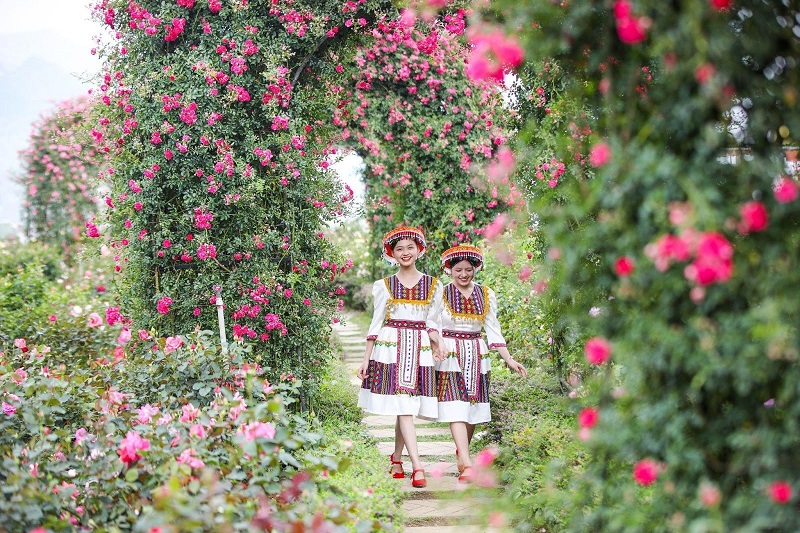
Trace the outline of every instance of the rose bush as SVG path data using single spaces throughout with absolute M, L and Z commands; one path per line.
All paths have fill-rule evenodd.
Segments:
M 88 127 L 93 103 L 87 96 L 61 102 L 35 122 L 27 147 L 20 151 L 22 171 L 16 180 L 27 193 L 22 212 L 27 238 L 59 247 L 69 256 L 80 239 L 86 221 L 98 213 L 100 181 L 97 176 L 104 170 L 105 157 L 97 151 L 89 135 Z
M 180 339 L 179 346 L 169 350 L 170 339 L 142 339 L 117 361 L 82 362 L 44 346 L 18 342 L 15 349 L 0 354 L 0 383 L 4 413 L 0 414 L 0 450 L 4 496 L 0 501 L 3 527 L 18 531 L 41 527 L 51 530 L 156 530 L 162 528 L 214 530 L 223 522 L 242 530 L 294 531 L 308 528 L 382 530 L 381 522 L 371 517 L 358 518 L 347 501 L 338 501 L 328 488 L 325 503 L 316 497 L 346 460 L 348 445 L 327 439 L 305 419 L 292 413 L 301 383 L 288 376 L 276 383 L 267 382 L 258 366 L 246 363 L 249 351 L 234 345 L 232 354 L 220 354 L 205 332 Z M 175 372 L 169 386 L 177 389 L 164 393 L 163 371 L 165 367 Z
M 439 265 L 435 255 L 458 243 L 474 241 L 496 216 L 513 206 L 519 207 L 521 198 L 503 170 L 502 157 L 508 153 L 500 150 L 508 135 L 504 125 L 505 115 L 500 88 L 495 81 L 471 82 L 463 66 L 471 51 L 462 40 L 468 11 L 453 8 L 436 19 L 419 19 L 408 10 L 399 19 L 383 18 L 361 41 L 351 63 L 343 63 L 343 72 L 353 78 L 351 89 L 340 80 L 333 90 L 343 95 L 333 122 L 342 128 L 341 140 L 364 159 L 367 193 L 366 216 L 372 230 L 372 241 L 378 243 L 387 230 L 402 223 L 423 227 L 433 252 L 419 263 L 424 270 Z M 482 178 L 488 167 L 496 168 L 493 182 Z
M 341 304 L 337 279 L 349 266 L 323 236 L 322 228 L 342 212 L 350 198 L 329 167 L 329 158 L 336 150 L 331 141 L 334 126 L 324 119 L 337 100 L 323 91 L 325 75 L 334 72 L 330 57 L 344 46 L 344 38 L 390 7 L 379 1 L 329 2 L 170 2 L 109 0 L 96 3 L 94 15 L 110 29 L 110 37 L 100 51 L 106 62 L 106 71 L 95 95 L 98 100 L 94 137 L 114 160 L 108 175 L 107 214 L 86 226 L 88 235 L 108 235 L 117 261 L 120 303 L 138 326 L 172 335 L 216 326 L 215 286 L 219 286 L 234 337 L 264 346 L 261 356 L 271 369 L 309 375 L 328 346 L 323 332 Z
M 521 72 L 557 66 L 561 70 L 560 91 L 542 94 L 550 101 L 521 111 L 518 168 L 543 177 L 525 180 L 546 248 L 541 275 L 549 280 L 546 297 L 560 302 L 560 320 L 572 327 L 571 354 L 582 354 L 586 339 L 598 339 L 587 347 L 583 373 L 588 379 L 575 393 L 575 431 L 588 452 L 583 471 L 567 487 L 524 498 L 517 512 L 518 523 L 542 527 L 553 525 L 542 512 L 561 502 L 563 528 L 575 531 L 793 529 L 800 523 L 793 501 L 800 469 L 793 446 L 796 439 L 798 334 L 793 319 L 799 308 L 793 289 L 799 285 L 796 212 L 800 207 L 785 171 L 776 133 L 781 126 L 792 131 L 800 129 L 796 92 L 800 51 L 796 34 L 796 8 L 779 3 L 741 2 L 698 2 L 679 6 L 661 2 L 619 0 L 614 2 L 526 3 L 494 1 L 484 15 L 519 30 L 526 54 Z M 552 188 L 537 150 L 547 147 L 564 167 Z M 737 138 L 727 133 L 733 105 L 740 105 L 748 117 L 746 133 Z M 725 162 L 724 148 L 746 142 L 752 160 L 733 165 Z M 578 112 L 577 128 L 548 129 L 558 121 L 559 105 Z M 596 423 L 579 428 L 579 413 L 588 408 L 597 411 Z M 548 144 L 531 148 L 526 141 L 534 131 L 542 131 Z M 536 84 L 531 76 L 523 87 L 536 103 Z

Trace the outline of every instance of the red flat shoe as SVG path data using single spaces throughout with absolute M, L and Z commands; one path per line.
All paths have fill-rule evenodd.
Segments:
M 473 473 L 473 466 L 465 466 L 461 472 L 459 478 L 458 476 L 458 481 L 463 483 L 472 481 Z
M 390 455 L 390 459 L 392 466 L 389 471 L 394 479 L 404 479 L 405 475 L 402 465 L 403 465 L 403 461 L 395 461 L 393 453 Z M 400 465 L 400 472 L 394 472 L 394 465 Z
M 412 478 L 412 487 L 417 488 L 423 488 L 427 486 L 427 481 L 425 475 L 424 469 L 415 469 L 412 473 L 411 480 Z M 415 479 L 415 475 L 419 472 L 421 472 L 423 476 L 422 479 Z

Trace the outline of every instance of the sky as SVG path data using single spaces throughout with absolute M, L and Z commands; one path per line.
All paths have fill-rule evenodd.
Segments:
M 92 0 L 0 0 L 0 8 L 3 15 L 0 19 L 0 225 L 19 226 L 21 219 L 22 191 L 12 180 L 13 175 L 19 172 L 19 160 L 16 152 L 26 147 L 32 124 L 44 113 L 48 113 L 57 102 L 85 94 L 92 85 L 89 79 L 100 70 L 100 60 L 91 54 L 96 36 L 104 30 L 90 18 Z M 351 156 L 334 167 L 341 176 L 356 192 L 356 198 L 360 200 L 364 195 L 358 172 L 359 160 Z
M 0 36 L 13 37 L 32 33 L 47 32 L 42 38 L 26 47 L 27 51 L 21 54 L 17 53 L 11 58 L 5 55 L 3 61 L 21 64 L 26 58 L 31 56 L 46 59 L 54 57 L 70 72 L 90 71 L 95 72 L 99 69 L 99 61 L 90 52 L 93 45 L 93 36 L 99 33 L 100 27 L 90 19 L 90 3 L 86 0 L 0 0 L 3 15 L 0 19 Z

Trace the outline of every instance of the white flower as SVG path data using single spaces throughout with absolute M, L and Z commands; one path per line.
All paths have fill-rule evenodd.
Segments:
M 596 306 L 592 306 L 594 307 L 591 307 L 588 313 L 591 317 L 597 317 L 602 313 L 602 309 Z
M 73 306 L 70 312 L 71 316 L 77 317 L 81 315 L 82 311 L 83 311 L 81 307 L 76 305 L 77 306 Z

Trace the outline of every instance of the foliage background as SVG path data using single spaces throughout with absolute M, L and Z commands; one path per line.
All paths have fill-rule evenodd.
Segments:
M 572 162 L 554 189 L 544 180 L 529 179 L 529 201 L 542 229 L 549 294 L 559 305 L 560 320 L 576 332 L 570 342 L 579 349 L 587 337 L 600 336 L 611 341 L 611 363 L 598 367 L 584 366 L 589 379 L 580 393 L 582 406 L 599 409 L 599 423 L 588 430 L 586 470 L 571 484 L 565 528 L 576 531 L 691 530 L 717 531 L 797 528 L 798 519 L 793 495 L 785 506 L 773 493 L 777 481 L 795 489 L 798 477 L 796 415 L 798 333 L 793 320 L 798 308 L 791 288 L 797 286 L 797 201 L 779 202 L 771 189 L 783 170 L 779 127 L 798 132 L 795 8 L 778 2 L 697 2 L 681 5 L 648 1 L 624 2 L 517 3 L 500 1 L 485 10 L 483 19 L 517 29 L 527 52 L 523 72 L 541 72 L 543 65 L 558 65 L 562 81 L 544 90 L 552 113 L 541 113 L 535 106 L 522 113 L 517 164 L 531 175 L 551 157 Z M 668 251 L 650 245 L 667 234 L 685 238 L 714 231 L 732 245 L 732 275 L 701 284 L 692 281 L 687 265 L 707 253 L 689 244 L 692 256 L 656 269 Z M 748 135 L 743 138 L 752 156 L 746 164 L 725 164 L 725 148 L 741 146 L 727 131 L 731 108 L 741 104 L 748 115 Z M 762 231 L 744 230 L 742 206 L 752 199 L 761 202 L 769 216 Z M 586 138 L 576 138 L 570 128 L 549 129 L 560 120 L 562 106 L 586 115 Z M 636 483 L 632 467 L 647 459 L 656 465 L 656 480 L 645 488 Z M 611 159 L 580 165 L 601 142 L 606 144 Z M 619 275 L 614 266 L 624 256 L 635 264 L 632 274 Z M 523 82 L 535 101 L 537 76 L 523 74 Z M 541 143 L 541 129 L 551 140 Z

